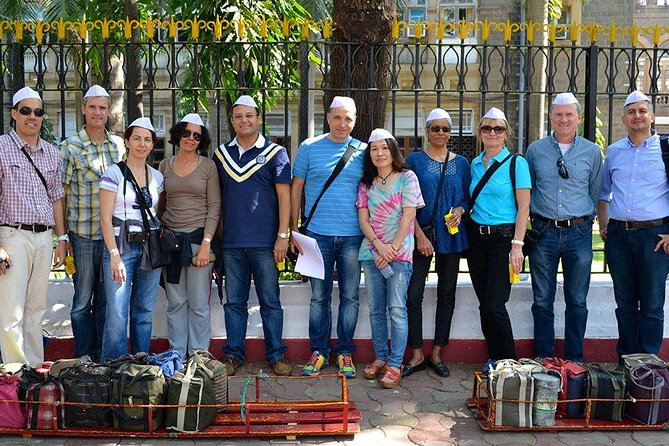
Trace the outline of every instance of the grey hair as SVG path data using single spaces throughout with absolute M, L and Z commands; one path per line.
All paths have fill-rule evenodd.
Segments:
M 572 104 L 576 106 L 576 110 L 579 115 L 582 113 L 582 108 L 580 104 L 580 103 L 577 102 Z M 554 104 L 551 104 L 549 109 L 549 113 L 552 113 L 553 111 Z
M 647 103 L 646 104 L 648 108 L 651 113 L 654 113 L 654 108 L 652 102 L 647 100 L 643 100 L 645 101 L 638 101 L 641 102 Z M 624 114 L 627 110 L 630 104 L 623 106 L 623 112 Z
M 84 97 L 82 105 L 85 106 L 89 98 L 94 97 L 106 97 L 108 101 L 108 107 L 111 108 L 111 97 L 101 96 L 90 96 L 85 98 Z

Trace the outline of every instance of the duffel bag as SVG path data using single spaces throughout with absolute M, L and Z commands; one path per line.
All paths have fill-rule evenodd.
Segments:
M 71 403 L 65 406 L 65 416 L 66 424 L 69 428 L 76 427 L 112 427 L 112 417 L 110 403 L 112 369 L 103 365 L 90 363 L 77 365 L 62 370 L 59 376 L 65 390 L 65 401 Z
M 212 374 L 205 366 L 194 361 L 188 361 L 187 366 L 184 370 L 173 375 L 168 386 L 167 404 L 172 405 L 166 409 L 166 428 L 182 432 L 191 432 L 202 431 L 212 423 L 217 413 L 217 407 L 200 407 L 200 405 L 215 405 L 216 401 L 211 380 Z M 183 407 L 186 405 L 197 405 L 197 407 Z
M 641 365 L 649 364 L 653 364 L 665 367 L 669 365 L 655 354 L 639 353 L 634 354 L 622 355 L 621 359 L 623 360 L 626 382 L 630 384 L 631 377 L 630 372 L 635 368 Z
M 642 364 L 632 369 L 630 373 L 630 380 L 628 384 L 629 396 L 637 400 L 642 399 L 669 399 L 669 369 L 666 365 L 652 364 Z M 669 401 L 636 401 L 631 403 L 626 404 L 625 412 L 626 416 L 647 425 L 654 424 L 660 424 L 669 421 Z
M 150 365 L 155 365 L 161 368 L 166 379 L 169 380 L 175 372 L 182 370 L 184 367 L 183 359 L 180 353 L 174 349 L 170 349 L 162 353 L 153 354 L 147 358 L 147 363 Z
M 600 364 L 596 363 L 586 364 L 587 371 L 586 390 L 586 398 L 597 399 L 609 399 L 614 401 L 591 401 L 591 408 L 590 417 L 594 419 L 617 421 L 621 421 L 624 405 L 624 399 L 626 395 L 626 387 L 624 375 L 623 371 L 610 371 Z
M 218 411 L 224 411 L 228 404 L 229 399 L 228 390 L 228 378 L 226 369 L 224 364 L 213 356 L 208 350 L 194 350 L 189 360 L 195 361 L 200 364 L 204 365 L 212 374 L 212 382 L 217 405 L 219 406 Z
M 49 369 L 48 374 L 53 377 L 58 378 L 60 374 L 64 369 L 74 366 L 84 364 L 90 363 L 93 361 L 89 356 L 85 355 L 79 358 L 65 359 L 60 359 L 54 362 Z
M 10 375 L 4 371 L 0 371 L 0 414 L 0 427 L 7 428 L 25 428 L 26 424 L 26 415 L 24 409 L 19 402 L 19 387 L 20 377 L 15 375 Z
M 116 369 L 112 375 L 112 392 L 111 397 L 113 406 L 112 410 L 114 426 L 116 429 L 140 431 L 152 431 L 158 428 L 162 423 L 164 415 L 164 408 L 155 407 L 151 408 L 153 422 L 151 427 L 149 423 L 149 407 L 125 407 L 135 405 L 139 406 L 158 405 L 164 404 L 166 388 L 166 381 L 161 368 L 157 366 L 146 365 L 131 363 L 124 363 Z
M 533 410 L 534 382 L 531 372 L 541 370 L 533 365 L 522 365 L 514 360 L 501 360 L 496 362 L 494 367 L 489 371 L 488 384 L 491 397 L 496 400 L 494 425 L 503 426 L 532 427 L 533 422 L 532 418 Z
M 62 385 L 58 379 L 46 375 L 44 381 L 32 384 L 28 390 L 27 400 L 28 402 L 28 412 L 27 425 L 28 429 L 44 430 L 64 429 L 64 405 L 56 403 L 64 403 L 64 390 Z M 57 426 L 53 426 L 55 418 Z
M 556 358 L 544 358 L 543 364 L 550 370 L 559 373 L 562 379 L 562 388 L 558 395 L 558 400 L 572 400 L 585 398 L 585 382 L 587 371 L 585 367 L 574 362 L 555 357 Z M 558 403 L 557 412 L 562 415 L 569 418 L 575 418 L 582 417 L 585 407 L 585 401 L 579 402 L 576 401 L 568 403 Z

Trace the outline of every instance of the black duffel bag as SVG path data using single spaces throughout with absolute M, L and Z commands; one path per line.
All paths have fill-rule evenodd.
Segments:
M 65 404 L 65 412 L 66 426 L 71 427 L 112 427 L 112 413 L 110 404 L 111 378 L 114 368 L 90 363 L 78 365 L 64 369 L 60 374 L 60 380 L 65 390 L 65 401 L 78 404 Z
M 626 393 L 626 385 L 624 373 L 621 371 L 610 371 L 601 364 L 595 363 L 585 365 L 587 369 L 586 392 L 586 398 L 599 399 L 609 399 L 613 401 L 592 401 L 591 407 L 590 418 L 595 419 L 617 421 L 621 421 L 623 412 L 624 400 Z

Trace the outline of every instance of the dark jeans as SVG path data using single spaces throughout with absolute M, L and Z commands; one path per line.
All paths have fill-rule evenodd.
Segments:
M 460 253 L 435 253 L 436 258 L 435 265 L 438 278 L 437 285 L 437 301 L 435 319 L 434 345 L 443 346 L 448 344 L 450 336 L 451 323 L 455 307 L 457 279 L 459 267 Z M 409 327 L 408 334 L 408 347 L 416 349 L 423 347 L 422 312 L 422 306 L 426 281 L 433 256 L 425 256 L 416 250 L 413 256 L 413 272 L 409 284 L 407 295 L 407 306 Z
M 101 353 L 106 307 L 105 290 L 102 271 L 102 260 L 105 247 L 103 240 L 95 240 L 79 236 L 70 231 L 69 235 L 72 248 L 76 272 L 73 276 L 74 293 L 71 312 L 70 314 L 75 346 L 74 357 L 79 357 L 85 355 L 100 358 Z
M 534 345 L 535 355 L 541 357 L 555 357 L 554 344 L 555 335 L 554 324 L 554 304 L 557 285 L 558 262 L 562 261 L 564 282 L 565 316 L 564 359 L 581 362 L 583 358 L 583 344 L 588 314 L 586 299 L 589 289 L 592 258 L 592 221 L 589 220 L 570 228 L 561 228 L 537 219 L 532 219 L 532 227 L 543 234 L 535 243 L 529 255 L 529 260 L 534 301 L 532 307 L 534 323 Z
M 480 315 L 482 331 L 487 344 L 489 357 L 494 360 L 507 359 L 512 359 L 516 357 L 512 327 L 506 307 L 510 295 L 511 285 L 509 279 L 509 254 L 511 247 L 511 237 L 506 237 L 499 234 L 481 235 L 476 230 L 472 229 L 467 231 L 469 243 L 468 262 L 472 283 L 479 302 Z
M 617 352 L 620 356 L 635 353 L 645 353 L 658 354 L 663 338 L 665 289 L 667 275 L 669 272 L 669 256 L 661 249 L 654 253 L 654 248 L 659 239 L 658 234 L 669 234 L 669 223 L 654 228 L 637 230 L 630 230 L 609 224 L 605 252 L 612 277 L 617 308 L 615 312 L 618 326 L 619 336 Z

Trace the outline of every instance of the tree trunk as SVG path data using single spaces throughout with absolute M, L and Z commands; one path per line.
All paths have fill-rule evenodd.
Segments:
M 132 31 L 130 43 L 127 47 L 127 56 L 125 60 L 126 66 L 126 72 L 127 110 L 128 124 L 137 118 L 143 116 L 143 106 L 142 101 L 143 91 L 142 72 L 140 45 L 140 29 L 133 29 Z M 124 11 L 130 20 L 140 20 L 137 0 L 124 0 Z
M 396 14 L 396 0 L 333 0 L 334 29 L 331 41 L 330 66 L 329 76 L 325 80 L 324 108 L 326 112 L 334 95 L 345 95 L 354 98 L 357 108 L 357 122 L 352 136 L 365 141 L 373 129 L 385 126 L 385 112 L 391 75 L 390 67 L 391 57 L 391 48 L 385 44 L 389 41 L 392 21 Z

